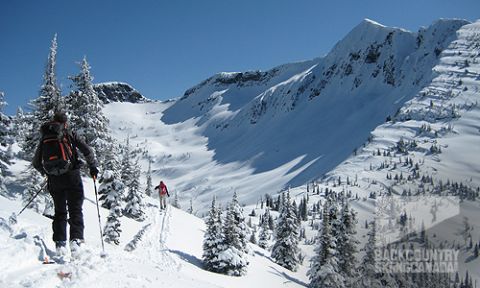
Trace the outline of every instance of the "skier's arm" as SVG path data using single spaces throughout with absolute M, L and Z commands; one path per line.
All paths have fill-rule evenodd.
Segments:
M 43 175 L 45 174 L 44 170 L 43 169 L 41 152 L 42 148 L 42 146 L 41 142 L 40 142 L 37 147 L 32 161 L 32 164 L 35 169 Z
M 87 162 L 89 167 L 97 167 L 97 162 L 93 151 L 92 148 L 87 145 L 84 140 L 75 133 L 73 135 L 73 141 L 75 142 L 75 146 L 79 149 L 85 158 Z
M 168 189 L 165 185 L 166 192 L 168 197 L 170 197 L 168 190 Z

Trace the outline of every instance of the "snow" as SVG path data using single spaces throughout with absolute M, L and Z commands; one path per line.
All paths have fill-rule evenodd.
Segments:
M 0 287 L 87 287 L 93 285 L 97 287 L 156 287 L 160 286 L 177 287 L 244 287 L 244 285 L 274 285 L 272 287 L 300 287 L 305 278 L 299 273 L 293 273 L 278 266 L 267 257 L 268 253 L 257 247 L 253 247 L 253 254 L 248 257 L 250 262 L 249 273 L 243 277 L 232 277 L 213 273 L 203 270 L 201 266 L 203 232 L 205 228 L 203 220 L 169 206 L 166 213 L 160 214 L 157 208 L 151 203 L 147 210 L 149 227 L 147 227 L 138 246 L 131 252 L 125 252 L 123 248 L 142 227 L 142 224 L 123 217 L 121 221 L 123 230 L 121 244 L 117 247 L 106 243 L 106 251 L 108 255 L 105 259 L 99 257 L 101 250 L 96 212 L 96 208 L 93 201 L 93 186 L 85 179 L 87 199 L 84 206 L 84 212 L 86 224 L 86 251 L 79 261 L 63 266 L 57 264 L 49 265 L 42 265 L 39 259 L 40 248 L 34 244 L 34 237 L 38 235 L 50 250 L 55 248 L 51 239 L 50 220 L 28 210 L 18 217 L 18 223 L 4 226 L 4 221 L 0 227 L 0 244 L 2 248 L 2 258 L 8 261 L 0 261 Z M 19 202 L 0 197 L 0 217 L 8 220 L 11 213 L 19 211 L 21 207 Z M 58 271 L 72 272 L 72 279 L 60 280 L 56 275 Z M 104 220 L 108 211 L 101 208 L 102 220 Z

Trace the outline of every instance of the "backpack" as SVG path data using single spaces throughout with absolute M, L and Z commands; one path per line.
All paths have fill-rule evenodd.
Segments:
M 162 182 L 159 186 L 160 190 L 160 195 L 163 195 L 168 194 L 167 186 L 163 183 Z
M 42 160 L 43 168 L 47 175 L 52 175 L 56 176 L 64 174 L 73 169 L 76 162 L 75 159 L 75 148 L 72 144 L 72 142 L 64 124 L 59 122 L 48 122 L 42 126 L 41 130 L 42 134 L 41 142 L 42 144 Z

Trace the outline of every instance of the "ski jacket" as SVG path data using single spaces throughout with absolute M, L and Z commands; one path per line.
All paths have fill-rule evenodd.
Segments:
M 171 195 L 169 195 L 167 186 L 162 182 L 164 181 L 161 181 L 159 185 L 154 188 L 155 189 L 159 189 L 159 194 L 161 195 L 165 195 L 165 193 L 168 197 Z

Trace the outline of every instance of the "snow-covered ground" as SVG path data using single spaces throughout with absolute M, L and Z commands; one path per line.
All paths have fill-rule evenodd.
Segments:
M 243 277 L 233 277 L 212 273 L 202 269 L 202 244 L 205 225 L 202 220 L 185 212 L 169 206 L 166 213 L 160 213 L 155 200 L 151 199 L 147 212 L 148 218 L 143 222 L 138 222 L 122 217 L 121 225 L 122 233 L 121 242 L 118 246 L 106 244 L 107 258 L 100 258 L 101 244 L 99 236 L 98 222 L 92 180 L 84 179 L 86 191 L 86 200 L 84 205 L 86 246 L 79 259 L 65 265 L 55 264 L 42 264 L 43 257 L 51 255 L 54 245 L 51 239 L 51 220 L 28 209 L 18 217 L 16 224 L 9 223 L 8 218 L 22 208 L 19 202 L 0 197 L 0 244 L 2 256 L 0 263 L 0 287 L 161 287 L 239 287 L 252 286 L 275 287 L 303 287 L 307 281 L 304 268 L 294 273 L 275 264 L 269 257 L 269 252 L 252 245 L 252 254 L 248 256 L 250 262 L 249 273 Z M 124 249 L 142 228 L 144 232 L 136 248 L 130 251 Z M 73 276 L 62 279 L 56 274 L 60 272 L 71 272 Z M 104 222 L 108 212 L 101 208 L 102 218 Z

